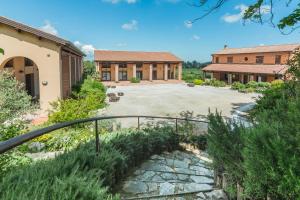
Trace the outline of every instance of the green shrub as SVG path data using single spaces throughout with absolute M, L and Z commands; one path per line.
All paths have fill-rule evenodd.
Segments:
M 22 167 L 10 173 L 5 174 L 0 181 L 0 199 L 46 199 L 61 199 L 65 200 L 74 199 L 120 199 L 116 196 L 112 196 L 109 192 L 124 176 L 130 170 L 135 166 L 155 153 L 160 153 L 167 150 L 173 150 L 179 147 L 178 138 L 170 127 L 157 127 L 140 131 L 134 130 L 124 130 L 102 136 L 101 150 L 98 156 L 95 151 L 95 141 L 92 141 L 87 144 L 82 145 L 75 149 L 58 156 L 52 160 L 39 161 L 30 166 Z
M 245 89 L 245 85 L 239 82 L 233 82 L 231 86 L 231 89 L 236 90 L 240 90 Z
M 254 89 L 258 87 L 258 82 L 254 81 L 250 81 L 246 84 L 246 88 L 254 88 Z
M 242 152 L 244 145 L 243 133 L 245 129 L 242 125 L 237 123 L 234 121 L 225 121 L 219 112 L 215 114 L 209 114 L 208 117 L 209 122 L 207 139 L 208 145 L 208 151 L 209 155 L 213 158 L 213 167 L 218 173 L 222 173 L 226 172 L 228 174 L 227 179 L 229 188 L 224 188 L 229 192 L 233 192 L 232 196 L 234 196 L 234 189 L 237 183 L 242 184 L 243 176 L 244 175 L 243 164 Z
M 221 81 L 214 79 L 207 79 L 203 84 L 203 85 L 207 85 L 217 87 L 225 87 L 226 85 L 227 84 L 223 81 Z
M 130 80 L 131 83 L 140 83 L 140 79 L 138 78 L 132 77 Z
M 101 97 L 103 95 L 105 97 L 106 88 L 105 87 L 102 83 L 90 77 L 86 78 L 80 88 L 79 94 L 81 98 L 84 98 L 88 96 L 89 95 L 95 95 Z M 100 97 L 99 99 L 101 99 Z
M 266 89 L 271 87 L 271 83 L 267 82 L 258 82 L 258 87 L 260 87 Z
M 284 82 L 285 81 L 281 80 L 277 79 L 279 80 L 275 80 L 271 82 L 271 87 L 275 88 L 279 88 L 283 86 Z
M 183 68 L 182 79 L 183 80 L 188 83 L 194 83 L 192 82 L 196 79 L 202 79 L 204 78 L 203 73 L 199 68 Z
M 51 104 L 53 108 L 49 115 L 49 123 L 57 123 L 79 119 L 87 118 L 93 115 L 96 110 L 105 107 L 106 89 L 103 84 L 89 77 L 83 82 L 78 93 L 76 93 L 77 98 L 73 98 L 64 100 L 59 100 Z
M 202 85 L 204 81 L 200 79 L 196 79 L 192 81 L 194 82 L 193 83 L 196 85 Z

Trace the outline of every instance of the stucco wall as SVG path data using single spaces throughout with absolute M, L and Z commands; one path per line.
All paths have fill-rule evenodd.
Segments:
M 44 39 L 39 40 L 39 38 L 33 35 L 23 32 L 19 32 L 14 29 L 4 25 L 0 25 L 0 46 L 5 50 L 5 55 L 0 55 L 0 68 L 3 68 L 4 64 L 10 59 L 14 57 L 26 57 L 30 59 L 37 65 L 39 73 L 40 102 L 41 108 L 45 110 L 49 108 L 49 102 L 55 101 L 62 96 L 61 84 L 60 65 L 60 47 L 54 43 Z M 47 85 L 43 85 L 42 82 L 47 82 Z
M 290 54 L 287 52 L 273 52 L 269 53 L 262 53 L 244 54 L 239 54 L 229 55 L 231 54 L 225 55 L 214 55 L 213 58 L 213 62 L 216 63 L 216 57 L 220 58 L 219 59 L 219 63 L 227 63 L 227 57 L 233 57 L 233 63 L 242 64 L 256 64 L 256 56 L 264 56 L 264 64 L 275 64 L 275 56 L 277 55 L 281 55 L 281 64 L 286 64 L 289 58 L 290 58 Z M 248 58 L 248 60 L 245 60 L 245 58 Z

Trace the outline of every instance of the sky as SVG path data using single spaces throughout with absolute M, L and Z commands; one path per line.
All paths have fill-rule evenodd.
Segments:
M 288 35 L 284 35 L 277 29 L 268 24 L 263 25 L 251 22 L 242 23 L 242 15 L 248 6 L 255 0 L 232 0 L 227 2 L 224 6 L 203 19 L 191 24 L 190 21 L 202 15 L 206 9 L 192 6 L 189 3 L 197 1 L 189 0 L 0 0 L 0 15 L 15 20 L 58 36 L 68 40 L 72 42 L 87 54 L 87 59 L 92 59 L 94 49 L 113 50 L 154 51 L 168 51 L 173 53 L 185 61 L 190 60 L 196 60 L 202 62 L 210 61 L 212 53 L 223 48 L 225 44 L 232 48 L 264 45 L 294 43 L 300 43 L 300 32 L 296 31 Z M 296 2 L 289 7 L 285 7 L 284 1 L 280 1 L 274 7 L 275 17 L 275 21 L 289 13 L 296 6 Z M 270 16 L 267 5 L 263 12 L 265 17 Z

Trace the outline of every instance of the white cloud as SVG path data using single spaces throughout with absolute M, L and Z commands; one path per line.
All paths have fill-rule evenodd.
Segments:
M 103 0 L 101 1 L 113 4 L 117 4 L 123 2 L 130 4 L 134 4 L 137 3 L 138 0 Z
M 124 47 L 127 46 L 127 43 L 117 43 L 116 46 L 120 47 Z
M 231 14 L 227 13 L 222 17 L 223 20 L 228 23 L 232 23 L 237 22 L 241 20 L 245 12 L 248 8 L 246 5 L 242 4 L 235 6 L 234 10 L 239 10 L 239 13 L 235 14 Z
M 193 35 L 192 40 L 200 40 L 200 37 L 197 35 Z
M 134 20 L 132 20 L 128 23 L 126 23 L 121 26 L 122 28 L 122 29 L 130 31 L 134 30 L 138 30 L 138 21 Z
M 223 16 L 222 15 L 222 20 L 223 20 L 228 23 L 234 23 L 240 21 L 243 17 L 245 13 L 248 8 L 249 7 L 243 4 L 239 4 L 241 5 L 237 5 L 233 8 L 236 10 L 239 10 L 239 13 L 235 14 L 231 14 L 227 13 Z M 264 5 L 260 7 L 262 8 L 261 9 L 260 11 L 262 15 L 270 13 L 270 6 L 268 5 Z
M 40 26 L 40 30 L 44 31 L 45 32 L 49 33 L 53 35 L 58 35 L 58 31 L 57 30 L 50 22 L 51 21 L 46 20 L 44 23 L 44 24 L 41 28 Z
M 184 24 L 186 28 L 192 28 L 193 25 L 191 21 L 185 21 Z
M 77 41 L 75 41 L 74 44 L 76 46 L 88 56 L 93 55 L 94 53 L 95 47 L 93 45 L 89 44 L 82 44 L 81 42 Z

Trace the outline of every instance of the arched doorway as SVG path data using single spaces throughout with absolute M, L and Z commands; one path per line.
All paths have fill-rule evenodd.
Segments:
M 31 95 L 34 101 L 38 101 L 39 99 L 40 94 L 39 83 L 39 73 L 37 65 L 30 59 L 25 57 L 17 56 L 19 57 L 14 57 L 10 58 L 3 62 L 0 66 L 0 70 L 7 70 L 12 72 L 18 81 L 24 83 L 25 88 L 27 91 L 29 95 Z

